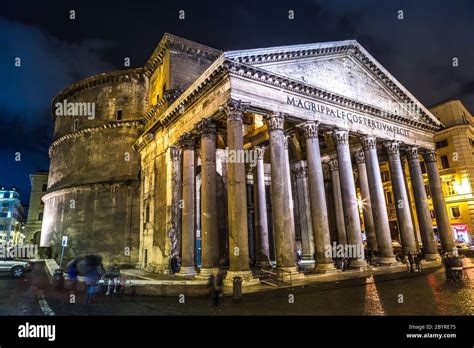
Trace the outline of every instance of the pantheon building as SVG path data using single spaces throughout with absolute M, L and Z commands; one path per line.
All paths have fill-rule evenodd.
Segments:
M 226 282 L 239 275 L 245 284 L 253 284 L 252 268 L 275 266 L 277 272 L 298 276 L 297 259 L 312 265 L 312 272 L 334 272 L 333 260 L 327 251 L 331 245 L 362 246 L 377 252 L 379 265 L 390 265 L 396 263 L 379 164 L 388 162 L 395 201 L 401 249 L 405 255 L 422 250 L 427 260 L 439 259 L 420 162 L 426 166 L 442 251 L 452 251 L 454 241 L 440 181 L 433 137 L 444 126 L 426 108 L 355 40 L 223 52 L 166 33 L 144 67 L 98 75 L 73 84 L 56 96 L 52 105 L 55 122 L 55 138 L 50 150 L 51 163 L 41 240 L 43 246 L 57 246 L 63 234 L 70 237 L 69 257 L 81 254 L 99 253 L 107 260 L 136 264 L 149 272 L 170 273 L 174 259 L 181 264 L 178 276 L 209 275 L 216 267 L 227 271 Z M 56 116 L 55 104 L 65 102 L 94 102 L 96 118 Z M 351 267 L 366 267 L 363 254 L 352 255 Z M 407 184 L 408 174 L 411 181 L 416 210 L 416 220 L 412 211 Z M 415 235 L 415 226 L 420 229 L 421 241 Z

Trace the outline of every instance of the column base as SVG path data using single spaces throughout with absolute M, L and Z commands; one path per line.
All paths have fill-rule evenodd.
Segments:
M 273 268 L 273 267 L 270 261 L 268 260 L 266 261 L 257 261 L 256 266 L 258 268 Z
M 289 267 L 278 267 L 276 268 L 276 272 L 281 276 L 284 281 L 288 281 L 298 279 L 304 279 L 304 275 L 303 273 L 299 273 L 297 268 L 296 266 L 293 266 Z
M 314 269 L 315 267 L 315 263 L 314 259 L 310 259 L 306 260 L 302 259 L 299 263 L 299 265 L 300 267 L 310 271 Z
M 424 259 L 426 261 L 439 261 L 441 260 L 441 256 L 437 253 L 432 253 L 434 254 L 425 254 Z
M 379 257 L 378 256 L 377 263 L 383 265 L 387 265 L 391 266 L 394 265 L 398 265 L 398 263 L 395 257 Z
M 312 269 L 311 273 L 330 273 L 343 272 L 335 267 L 333 263 L 316 263 L 313 270 Z
M 176 275 L 186 277 L 192 277 L 196 275 L 196 271 L 194 266 L 184 266 L 186 267 L 181 267 L 180 270 Z
M 227 271 L 227 273 L 223 281 L 223 286 L 226 287 L 232 287 L 233 285 L 233 278 L 236 277 L 241 277 L 242 279 L 242 286 L 246 286 L 259 285 L 261 284 L 259 279 L 258 278 L 254 278 L 252 273 L 249 269 L 248 271 Z
M 301 260 L 310 261 L 314 261 L 314 259 L 312 254 L 302 254 L 301 256 Z
M 350 261 L 350 269 L 357 269 L 364 268 L 368 267 L 368 265 L 366 261 L 362 259 L 354 259 Z
M 212 275 L 219 272 L 219 268 L 217 267 L 213 268 L 201 268 L 199 274 L 195 277 L 209 279 Z

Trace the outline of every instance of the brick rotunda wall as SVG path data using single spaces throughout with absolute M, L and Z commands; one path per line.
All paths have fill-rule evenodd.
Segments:
M 131 147 L 143 129 L 139 120 L 145 113 L 147 104 L 148 80 L 140 69 L 129 70 L 98 75 L 81 81 L 68 87 L 53 100 L 52 109 L 55 126 L 54 141 L 50 148 L 50 166 L 48 182 L 48 191 L 44 198 L 45 206 L 41 237 L 41 246 L 52 246 L 54 256 L 59 256 L 61 252 L 61 240 L 64 235 L 69 236 L 69 244 L 65 253 L 65 261 L 75 257 L 93 254 L 102 256 L 104 263 L 117 262 L 124 264 L 134 264 L 138 259 L 139 231 L 139 176 L 140 160 L 138 155 Z M 56 116 L 56 103 L 65 101 L 75 103 L 95 103 L 95 117 L 77 116 Z M 121 119 L 116 118 L 121 109 Z

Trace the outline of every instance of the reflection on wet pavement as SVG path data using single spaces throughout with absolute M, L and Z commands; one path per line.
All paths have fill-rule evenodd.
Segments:
M 440 267 L 421 273 L 413 273 L 407 272 L 377 275 L 366 277 L 280 289 L 244 295 L 241 303 L 233 303 L 231 297 L 222 297 L 218 312 L 210 308 L 210 298 L 202 297 L 187 297 L 185 303 L 180 303 L 178 297 L 161 297 L 129 296 L 114 298 L 96 295 L 91 305 L 84 304 L 84 293 L 76 293 L 76 303 L 70 303 L 70 295 L 68 291 L 59 292 L 51 288 L 49 281 L 40 269 L 21 280 L 7 279 L 0 279 L 0 315 L 42 315 L 38 304 L 37 291 L 44 291 L 48 303 L 56 315 L 474 315 L 474 267 L 467 270 L 467 278 L 462 282 L 448 282 L 445 277 L 444 268 Z M 288 301 L 291 296 L 295 301 Z

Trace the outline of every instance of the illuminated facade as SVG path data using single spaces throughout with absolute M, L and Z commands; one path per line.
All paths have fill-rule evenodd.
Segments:
M 445 194 L 448 211 L 451 223 L 455 231 L 455 236 L 458 240 L 462 240 L 472 242 L 472 236 L 474 232 L 474 198 L 473 194 L 474 182 L 474 118 L 459 100 L 451 100 L 432 107 L 430 111 L 444 124 L 446 128 L 437 133 L 434 138 L 436 145 L 436 151 L 438 155 L 438 166 L 443 184 L 443 190 Z M 433 223 L 435 226 L 435 219 Z
M 48 172 L 44 171 L 40 171 L 30 175 L 31 190 L 29 202 L 28 213 L 26 224 L 25 234 L 26 242 L 34 244 L 39 244 L 42 224 L 44 213 L 44 203 L 42 199 L 47 190 Z
M 415 223 L 419 229 L 426 259 L 438 259 L 419 157 L 424 156 L 443 250 L 452 250 L 454 241 L 436 164 L 434 134 L 444 126 L 356 41 L 347 41 L 223 52 L 166 33 L 143 68 L 101 75 L 79 82 L 59 94 L 53 102 L 78 101 L 97 100 L 98 114 L 94 120 L 56 117 L 56 139 L 50 150 L 51 163 L 41 244 L 58 243 L 53 237 L 69 233 L 77 243 L 72 247 L 75 252 L 110 252 L 105 242 L 110 236 L 115 252 L 128 243 L 126 234 L 115 234 L 114 227 L 121 231 L 126 222 L 114 220 L 120 215 L 110 203 L 111 186 L 116 182 L 137 188 L 133 197 L 139 210 L 128 220 L 139 266 L 149 271 L 169 274 L 174 259 L 180 259 L 180 276 L 209 276 L 216 267 L 227 270 L 225 284 L 229 285 L 234 276 L 242 276 L 244 285 L 256 283 L 251 268 L 273 265 L 282 276 L 301 276 L 296 268 L 297 257 L 313 264 L 315 273 L 336 271 L 326 249 L 332 242 L 359 247 L 363 244 L 363 229 L 369 249 L 378 250 L 378 263 L 391 265 L 395 262 L 384 185 L 378 163 L 387 161 L 396 204 L 395 210 L 403 253 L 416 252 Z M 405 157 L 409 166 L 418 220 L 411 217 L 409 196 L 402 164 Z M 116 157 L 130 150 L 133 143 L 133 162 L 124 163 Z M 363 255 L 353 255 L 351 266 L 366 267 Z M 75 197 L 86 204 L 75 210 L 66 205 Z M 94 233 L 87 232 L 96 223 Z
M 20 195 L 18 191 L 14 190 L 5 190 L 3 187 L 0 191 L 0 245 L 5 245 L 9 243 L 12 245 L 22 245 L 25 239 L 24 228 L 25 219 L 23 206 L 20 201 Z
M 180 274 L 184 276 L 209 275 L 213 268 L 227 268 L 226 284 L 236 275 L 241 276 L 246 284 L 252 284 L 251 263 L 263 266 L 273 261 L 281 274 L 297 276 L 296 264 L 297 252 L 305 259 L 314 261 L 314 272 L 333 271 L 332 259 L 325 254 L 325 248 L 333 241 L 343 244 L 362 245 L 362 227 L 366 230 L 367 245 L 378 252 L 380 264 L 391 264 L 395 261 L 379 161 L 389 163 L 391 184 L 394 188 L 395 210 L 403 253 L 414 252 L 418 249 L 402 161 L 406 157 L 414 183 L 413 187 L 423 249 L 428 260 L 438 258 L 425 191 L 420 163 L 420 153 L 426 160 L 443 250 L 451 250 L 454 244 L 437 168 L 433 136 L 443 125 L 355 41 L 338 42 L 226 52 L 220 54 L 214 61 L 184 92 L 164 109 L 153 105 L 170 75 L 166 63 L 170 56 L 164 44 L 146 65 L 157 62 L 150 79 L 161 82 L 150 88 L 145 130 L 133 147 L 141 154 L 143 222 L 141 234 L 140 265 L 156 272 L 169 271 L 169 257 L 180 255 L 182 265 Z M 196 265 L 196 239 L 201 241 L 201 268 Z M 354 267 L 363 267 L 366 261 L 362 257 L 351 260 Z M 189 52 L 200 55 L 207 51 L 193 49 L 194 44 L 187 42 Z

